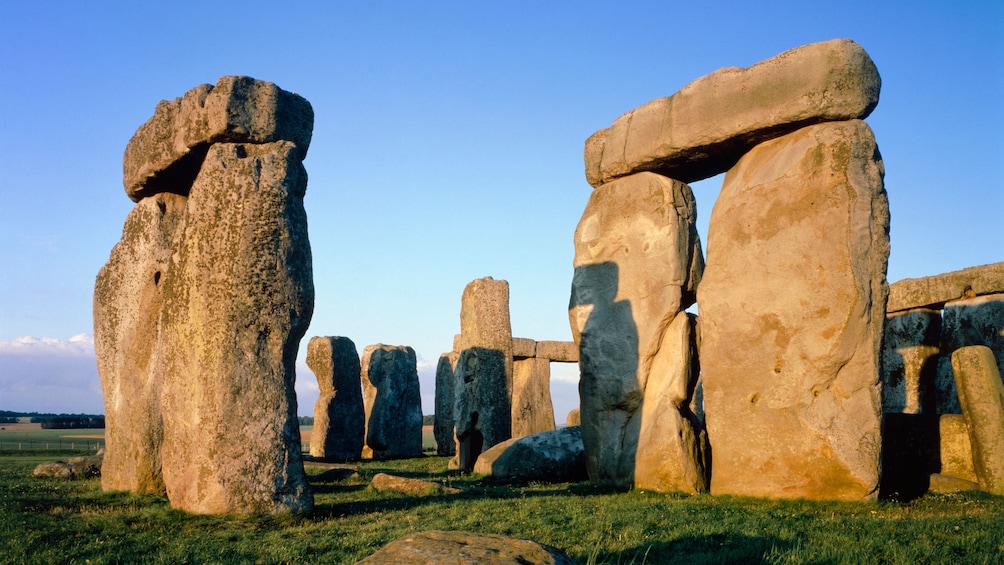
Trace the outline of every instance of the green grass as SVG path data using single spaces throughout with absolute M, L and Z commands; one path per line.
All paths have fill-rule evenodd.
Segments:
M 436 457 L 358 464 L 359 477 L 342 480 L 328 479 L 320 468 L 308 467 L 315 493 L 316 509 L 307 516 L 195 516 L 172 510 L 164 498 L 101 492 L 98 478 L 78 481 L 35 478 L 30 474 L 36 463 L 55 458 L 7 452 L 0 453 L 0 563 L 353 563 L 406 533 L 435 529 L 450 529 L 524 537 L 561 548 L 578 562 L 624 564 L 663 563 L 1001 563 L 1004 552 L 1004 498 L 981 494 L 929 495 L 909 503 L 839 503 L 763 500 L 750 498 L 670 495 L 646 492 L 617 492 L 583 483 L 555 485 L 540 484 L 504 485 L 447 471 L 447 458 Z M 378 471 L 435 481 L 463 489 L 462 494 L 418 498 L 373 492 L 366 484 Z

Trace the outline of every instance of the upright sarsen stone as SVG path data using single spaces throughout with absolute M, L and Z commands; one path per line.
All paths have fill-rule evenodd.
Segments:
M 889 209 L 883 182 L 883 165 L 870 129 L 860 120 L 813 125 L 755 147 L 728 172 L 710 220 L 707 263 L 698 298 L 702 324 L 701 364 L 708 435 L 713 454 L 712 494 L 856 500 L 876 498 L 881 447 L 880 352 L 888 287 L 885 276 L 889 250 Z
M 1004 384 L 992 350 L 985 346 L 965 346 L 952 353 L 951 360 L 957 384 L 960 402 L 967 426 L 975 474 L 981 488 L 993 494 L 1004 495 Z
M 365 412 L 365 444 L 362 455 L 367 458 L 382 459 L 422 456 L 422 413 L 416 355 L 412 347 L 377 344 L 365 347 L 361 360 L 362 370 L 361 374 Z
M 437 366 L 436 377 L 434 425 L 433 430 L 437 446 L 437 455 L 454 455 L 456 451 L 456 442 L 454 434 L 454 417 L 455 381 L 454 374 L 459 354 L 451 351 L 440 356 Z
M 319 389 L 319 395 L 314 408 L 314 422 L 310 440 L 310 456 L 331 461 L 347 461 L 360 459 L 364 442 L 365 418 L 360 379 L 361 371 L 360 359 L 354 343 L 348 337 L 314 337 L 309 340 L 306 362 L 317 378 Z
M 514 361 L 513 369 L 512 420 L 512 437 L 518 438 L 556 429 L 550 390 L 550 359 L 534 357 Z
M 159 324 L 165 276 L 171 260 L 172 242 L 177 232 L 184 230 L 186 198 L 175 194 L 164 193 L 142 199 L 127 216 L 121 241 L 115 246 L 107 263 L 98 274 L 93 298 L 95 351 L 105 400 L 106 449 L 101 475 L 104 490 L 122 490 L 138 493 L 164 494 L 164 486 L 161 473 L 161 446 L 163 434 L 161 403 Z
M 311 259 L 303 201 L 307 178 L 295 143 L 277 142 L 262 145 L 217 143 L 210 148 L 188 198 L 186 226 L 163 281 L 165 302 L 162 317 L 162 412 L 164 420 L 163 478 L 172 507 L 198 513 L 306 511 L 314 501 L 303 471 L 294 382 L 296 352 L 312 315 L 314 299 Z
M 679 312 L 692 304 L 704 264 L 696 227 L 696 205 L 689 185 L 651 173 L 640 173 L 610 182 L 593 191 L 574 235 L 575 252 L 569 316 L 573 336 L 579 347 L 581 428 L 589 476 L 593 482 L 629 487 L 633 484 L 642 423 L 642 408 L 654 361 L 659 357 L 665 330 Z M 688 364 L 689 359 L 660 359 L 661 371 L 675 364 Z

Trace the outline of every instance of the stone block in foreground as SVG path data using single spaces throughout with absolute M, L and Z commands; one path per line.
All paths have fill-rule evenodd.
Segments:
M 856 500 L 873 499 L 877 496 L 881 448 L 880 356 L 888 288 L 885 277 L 889 252 L 889 207 L 883 183 L 883 167 L 871 130 L 862 120 L 813 125 L 758 146 L 743 157 L 727 175 L 711 215 L 706 268 L 698 292 L 701 320 L 700 357 L 708 438 L 712 451 L 711 493 L 770 497 Z
M 294 381 L 296 352 L 313 313 L 314 297 L 311 258 L 303 200 L 307 179 L 296 145 L 287 141 L 268 144 L 213 144 L 188 197 L 186 225 L 163 281 L 164 306 L 161 317 L 162 409 L 164 432 L 162 458 L 164 482 L 172 507 L 195 513 L 301 512 L 312 508 L 313 498 L 303 470 Z
M 609 128 L 596 132 L 586 142 L 584 157 L 587 181 L 595 188 L 616 178 L 643 171 L 650 171 L 686 182 L 700 180 L 728 170 L 746 152 L 761 142 L 781 136 L 811 124 L 867 117 L 878 103 L 881 81 L 875 65 L 861 46 L 849 39 L 836 39 L 795 48 L 747 68 L 724 68 L 694 81 L 671 96 L 651 101 L 619 117 Z
M 268 143 L 281 140 L 293 142 L 299 160 L 305 158 L 311 139 L 314 115 L 310 103 L 298 95 L 283 90 L 272 83 L 243 76 L 226 76 L 219 79 L 215 86 L 206 84 L 193 88 L 178 99 L 159 102 L 153 116 L 137 130 L 127 146 L 123 159 L 123 181 L 127 195 L 134 201 L 159 192 L 186 194 L 200 167 L 210 145 L 217 142 L 240 143 Z
M 402 564 L 425 565 L 485 565 L 572 565 L 576 563 L 559 549 L 525 539 L 512 538 L 493 534 L 481 534 L 456 531 L 428 531 L 407 535 L 394 541 L 375 553 L 360 561 L 357 565 L 395 565 Z

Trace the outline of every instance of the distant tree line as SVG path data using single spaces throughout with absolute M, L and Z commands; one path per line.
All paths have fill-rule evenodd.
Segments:
M 312 426 L 314 422 L 314 418 L 310 416 L 298 416 L 299 425 L 304 426 Z
M 105 427 L 105 417 L 101 415 L 77 414 L 61 414 L 30 412 L 0 411 L 0 423 L 17 423 L 20 418 L 29 418 L 30 423 L 40 423 L 43 429 L 92 429 Z

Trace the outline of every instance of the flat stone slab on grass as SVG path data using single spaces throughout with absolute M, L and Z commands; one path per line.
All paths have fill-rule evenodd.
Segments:
M 425 495 L 448 494 L 456 494 L 462 492 L 458 489 L 445 486 L 437 483 L 415 479 L 408 478 L 382 473 L 377 473 L 370 482 L 373 489 L 379 492 L 389 491 L 398 492 L 404 494 L 420 496 Z
M 761 142 L 778 137 L 812 124 L 867 117 L 878 103 L 881 81 L 875 65 L 861 46 L 849 39 L 836 39 L 795 48 L 747 68 L 724 68 L 696 80 L 671 96 L 653 100 L 619 117 L 611 127 L 597 132 L 587 140 L 584 155 L 587 181 L 596 188 L 616 178 L 643 171 L 650 171 L 688 183 L 724 172 L 734 165 L 743 154 Z
M 571 565 L 575 562 L 560 549 L 540 544 L 531 540 L 512 538 L 498 535 L 451 531 L 429 531 L 409 535 L 392 542 L 380 550 L 359 562 L 359 565 L 399 564 L 434 565 L 448 564 L 453 565 L 481 565 L 485 564 L 506 565 Z

